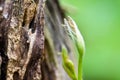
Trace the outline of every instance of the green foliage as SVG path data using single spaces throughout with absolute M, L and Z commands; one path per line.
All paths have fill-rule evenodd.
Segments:
M 85 48 L 84 41 L 82 36 L 74 20 L 70 17 L 66 18 L 68 19 L 64 19 L 66 29 L 68 33 L 68 34 L 70 37 L 75 47 L 74 51 L 75 49 L 76 51 L 75 50 L 76 53 L 74 54 L 79 56 L 78 59 L 78 80 L 82 80 L 82 59 L 84 54 Z M 73 71 L 74 67 L 71 67 L 72 68 L 71 70 L 70 67 L 71 66 L 73 66 L 72 62 L 71 65 L 70 62 L 72 61 L 68 60 L 67 54 L 66 56 L 67 53 L 65 49 L 64 50 L 64 46 L 62 50 L 63 63 L 64 65 L 63 66 L 66 71 L 68 74 L 69 75 L 71 76 L 69 77 L 73 76 L 69 74 L 74 73 L 70 71 Z M 67 63 L 69 62 L 70 65 L 69 65 Z M 67 65 L 65 65 L 66 63 Z M 72 78 L 73 80 L 73 77 Z
M 66 72 L 72 80 L 77 80 L 76 74 L 74 69 L 74 65 L 72 61 L 69 59 L 67 50 L 64 45 L 63 47 L 62 45 L 62 61 L 63 67 Z
M 66 14 L 71 16 L 75 21 L 78 25 L 82 34 L 83 34 L 86 44 L 86 53 L 83 62 L 83 72 L 84 80 L 120 80 L 120 62 L 119 64 L 120 58 L 119 59 L 120 53 L 120 36 L 119 38 L 120 32 L 120 20 L 119 22 L 120 16 L 120 0 L 60 0 L 61 4 L 66 12 Z

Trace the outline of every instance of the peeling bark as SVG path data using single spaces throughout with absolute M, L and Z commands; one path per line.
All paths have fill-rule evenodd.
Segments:
M 0 21 L 1 19 L 0 26 L 0 30 L 1 38 L 3 38 L 1 41 L 1 49 L 1 51 L 3 47 L 4 49 L 2 54 L 2 50 L 1 53 L 2 58 L 1 61 L 2 61 L 1 68 L 1 79 L 4 80 L 41 80 L 41 64 L 44 57 L 44 30 L 43 32 L 44 24 L 44 2 L 43 0 L 39 0 L 39 3 L 36 3 L 32 0 L 11 0 L 6 0 L 5 2 L 3 1 L 0 2 L 5 4 L 4 5 L 3 7 L 1 6 Z M 7 57 L 6 60 L 4 60 L 5 55 Z M 6 70 L 5 73 L 2 69 L 2 68 Z M 31 22 L 34 25 L 30 26 Z M 6 38 L 6 40 L 2 40 L 5 38 Z M 7 45 L 4 47 L 5 43 Z M 6 68 L 2 67 L 5 66 L 6 66 Z M 2 31 L 3 29 L 4 31 L 4 32 Z M 4 41 L 6 42 L 2 43 Z M 7 62 L 2 62 L 5 61 L 6 61 Z M 34 29 L 34 33 L 33 31 Z M 4 56 L 2 56 L 3 54 Z
M 69 52 L 71 53 L 72 48 L 70 42 L 68 38 L 65 34 L 65 30 L 60 26 L 63 24 L 64 13 L 60 7 L 58 0 L 47 0 L 45 3 L 45 0 L 0 0 L 0 71 L 1 69 L 0 76 L 0 80 L 70 80 L 63 68 L 62 65 L 61 55 L 59 53 L 61 50 L 61 44 L 65 44 L 68 49 Z

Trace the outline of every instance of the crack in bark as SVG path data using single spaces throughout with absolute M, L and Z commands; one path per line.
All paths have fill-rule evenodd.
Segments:
M 61 28 L 62 20 L 64 16 L 62 11 L 58 3 L 58 0 L 46 0 L 47 6 L 45 6 L 44 0 L 0 0 L 0 57 L 2 58 L 2 62 L 0 66 L 1 66 L 1 74 L 0 76 L 2 80 L 51 80 L 69 80 L 64 73 L 60 63 L 60 55 L 57 54 L 58 51 L 60 51 L 60 46 L 63 41 L 64 33 L 61 32 Z M 48 31 L 50 35 L 51 33 L 50 37 L 49 34 L 46 39 L 47 42 L 44 41 L 44 32 L 46 32 L 44 29 L 44 23 Z M 44 52 L 44 43 L 47 43 L 45 47 L 47 51 Z M 44 6 L 46 11 L 46 8 L 49 14 L 45 12 L 44 14 Z M 44 16 L 45 14 L 46 21 L 44 21 Z M 51 47 L 55 46 L 54 47 L 54 48 Z
M 4 7 L 4 10 L 2 7 L 0 10 L 0 27 L 3 27 L 1 28 L 0 29 L 0 39 L 2 39 L 0 42 L 0 44 L 5 45 L 7 46 L 4 46 L 0 46 L 0 53 L 1 53 L 0 58 L 1 63 L 0 64 L 1 68 L 2 72 L 0 76 L 2 76 L 3 74 L 2 80 L 40 80 L 41 78 L 41 66 L 42 60 L 44 56 L 44 28 L 44 9 L 43 4 L 44 4 L 43 0 L 39 0 L 39 3 L 35 4 L 34 0 L 29 0 L 29 2 L 28 4 L 28 0 L 6 0 Z M 36 32 L 32 33 L 30 27 L 31 21 L 32 21 L 33 25 L 32 28 L 34 28 Z M 3 68 L 8 71 L 6 72 L 5 73 L 2 69 Z M 37 6 L 39 11 L 36 11 L 36 4 Z M 9 58 L 5 58 L 7 60 L 4 60 L 5 55 L 7 57 Z M 6 48 L 5 49 L 3 50 L 2 49 L 2 47 Z M 5 38 L 6 38 L 6 40 L 2 40 Z M 1 42 L 6 41 L 3 43 Z M 33 18 L 36 17 L 36 19 Z M 4 52 L 1 52 L 1 49 L 2 51 Z M 7 55 L 4 54 L 7 53 Z M 5 65 L 7 67 L 4 67 Z M 32 76 L 29 75 L 33 74 L 32 75 Z M 24 6 L 22 5 L 25 4 Z M 34 21 L 31 20 L 36 20 Z M 1 31 L 4 30 L 6 31 Z M 4 37 L 4 33 L 5 35 Z M 4 66 L 2 66 L 3 64 Z M 6 23 L 8 24 L 5 24 Z M 7 27 L 4 27 L 5 26 Z M 6 44 L 7 42 L 7 45 Z

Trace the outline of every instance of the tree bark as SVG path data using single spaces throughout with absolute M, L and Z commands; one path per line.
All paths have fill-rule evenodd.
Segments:
M 42 0 L 0 0 L 0 71 L 1 69 L 0 76 L 1 80 L 70 80 L 63 68 L 62 65 L 61 55 L 59 53 L 61 50 L 61 44 L 65 44 L 69 52 L 70 53 L 71 52 L 72 48 L 70 42 L 70 41 L 65 33 L 65 31 L 61 26 L 63 23 L 64 14 L 59 4 L 58 0 L 46 0 L 48 1 Z M 68 54 L 72 57 L 74 57 L 70 54 Z

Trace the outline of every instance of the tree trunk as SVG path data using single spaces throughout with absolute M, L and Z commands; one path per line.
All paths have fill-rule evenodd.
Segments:
M 61 55 L 59 53 L 61 50 L 61 44 L 65 44 L 69 52 L 71 52 L 72 48 L 69 40 L 65 33 L 64 29 L 61 26 L 63 23 L 64 14 L 59 5 L 59 4 L 58 0 L 46 0 L 48 1 L 42 0 L 0 0 L 0 71 L 1 69 L 0 76 L 1 80 L 70 80 L 63 68 L 62 65 Z

